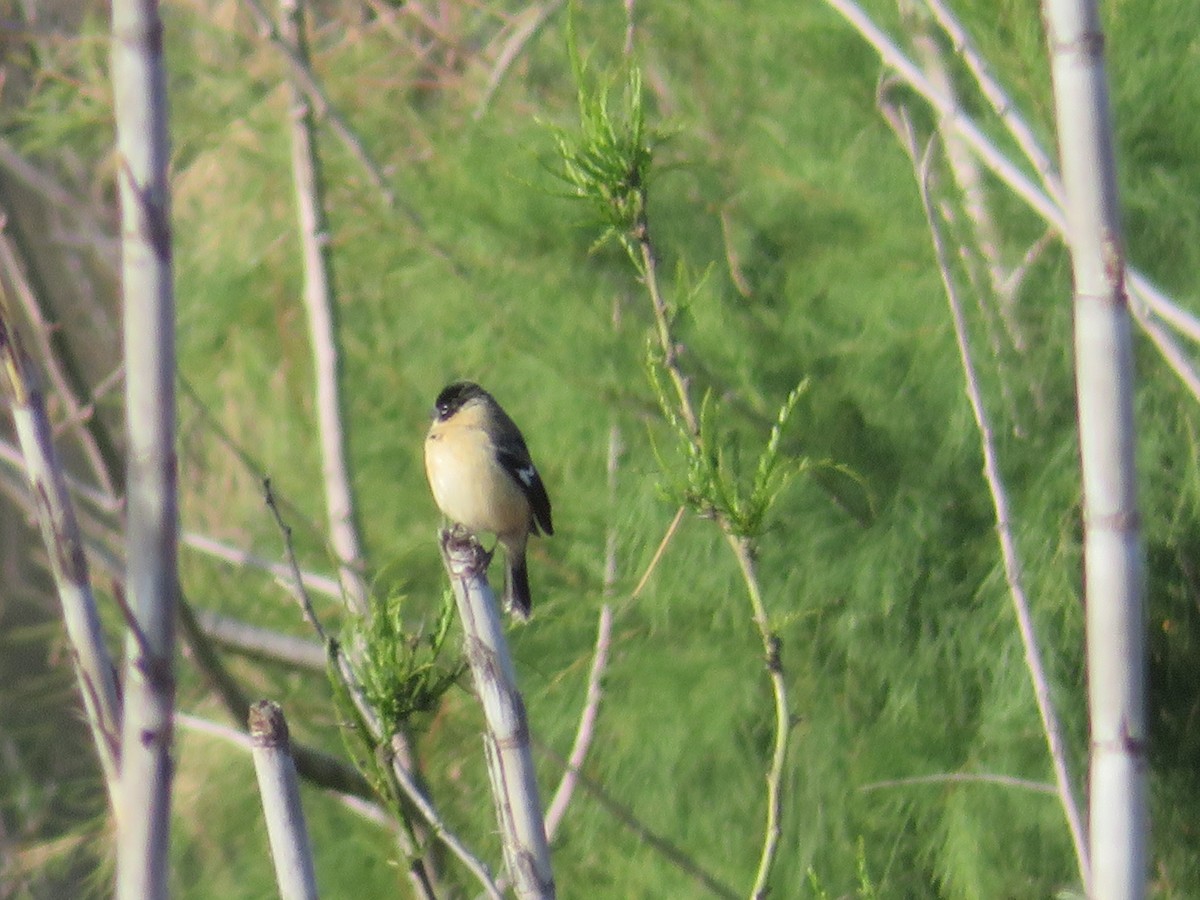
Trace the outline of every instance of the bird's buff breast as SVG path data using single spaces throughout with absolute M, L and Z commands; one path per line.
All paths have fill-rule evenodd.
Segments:
M 530 513 L 528 502 L 513 480 L 500 468 L 490 441 L 480 429 L 462 428 L 455 434 L 433 432 L 426 438 L 425 459 L 428 478 L 435 501 L 446 517 L 473 532 L 487 532 L 502 536 L 527 530 Z

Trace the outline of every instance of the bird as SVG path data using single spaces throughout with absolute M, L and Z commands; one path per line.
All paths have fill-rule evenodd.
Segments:
M 526 546 L 530 535 L 553 534 L 550 500 L 541 477 L 533 462 L 521 431 L 492 395 L 472 381 L 457 381 L 446 386 L 437 396 L 432 413 L 432 423 L 424 443 L 426 473 L 436 505 L 447 519 L 474 534 L 493 533 L 505 550 L 506 566 L 504 605 L 517 619 L 528 621 L 532 607 L 526 560 Z

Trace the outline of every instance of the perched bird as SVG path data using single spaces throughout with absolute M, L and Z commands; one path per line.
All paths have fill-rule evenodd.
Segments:
M 526 562 L 526 547 L 529 534 L 553 534 L 550 500 L 519 428 L 490 394 L 474 382 L 450 383 L 437 397 L 433 411 L 433 421 L 425 442 L 426 471 L 436 504 L 448 519 L 474 533 L 494 533 L 507 554 L 504 605 L 523 621 L 530 616 L 531 601 Z

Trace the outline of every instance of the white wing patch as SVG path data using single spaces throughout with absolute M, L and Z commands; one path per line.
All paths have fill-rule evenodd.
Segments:
M 516 474 L 520 480 L 527 488 L 531 487 L 537 477 L 537 473 L 534 467 L 530 465 L 521 467 L 516 470 Z

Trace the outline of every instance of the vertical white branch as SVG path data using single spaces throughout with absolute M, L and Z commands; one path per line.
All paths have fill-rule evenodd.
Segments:
M 291 753 L 287 722 L 278 703 L 264 700 L 251 705 L 248 721 L 254 764 L 265 816 L 280 897 L 284 900 L 315 900 L 318 895 L 310 843 L 300 800 L 298 775 Z
M 303 295 L 308 319 L 316 385 L 316 405 L 324 487 L 331 542 L 339 563 L 342 585 L 354 609 L 361 615 L 368 615 L 368 592 L 362 573 L 362 553 L 347 459 L 340 390 L 341 365 L 336 330 L 335 303 L 328 227 L 323 207 L 320 168 L 312 112 L 307 95 L 289 80 L 288 85 L 292 138 L 292 167 L 297 200 L 304 275 Z M 280 34 L 287 47 L 307 66 L 307 49 L 300 0 L 280 0 L 281 13 Z
M 1045 9 L 1074 281 L 1075 350 L 1084 516 L 1084 563 L 1089 701 L 1091 718 L 1090 825 L 1093 899 L 1144 897 L 1146 888 L 1147 856 L 1144 578 L 1135 471 L 1134 377 L 1130 319 L 1124 277 L 1125 267 L 1100 21 L 1094 2 L 1087 0 L 1046 0 Z
M 162 26 L 156 0 L 112 0 L 112 71 L 117 138 L 117 176 L 122 222 L 122 262 L 127 438 L 127 541 L 126 586 L 131 616 L 127 655 L 117 862 L 117 895 L 124 900 L 155 900 L 166 895 L 172 737 L 174 621 L 177 589 L 177 519 L 174 392 L 175 362 L 171 232 L 167 175 L 169 154 Z
M 449 531 L 441 532 L 442 553 L 457 603 L 464 631 L 466 653 L 487 726 L 484 741 L 490 779 L 510 877 L 520 898 L 549 900 L 557 895 L 532 755 L 527 717 L 494 597 L 486 578 L 488 557 L 474 539 L 459 540 Z

